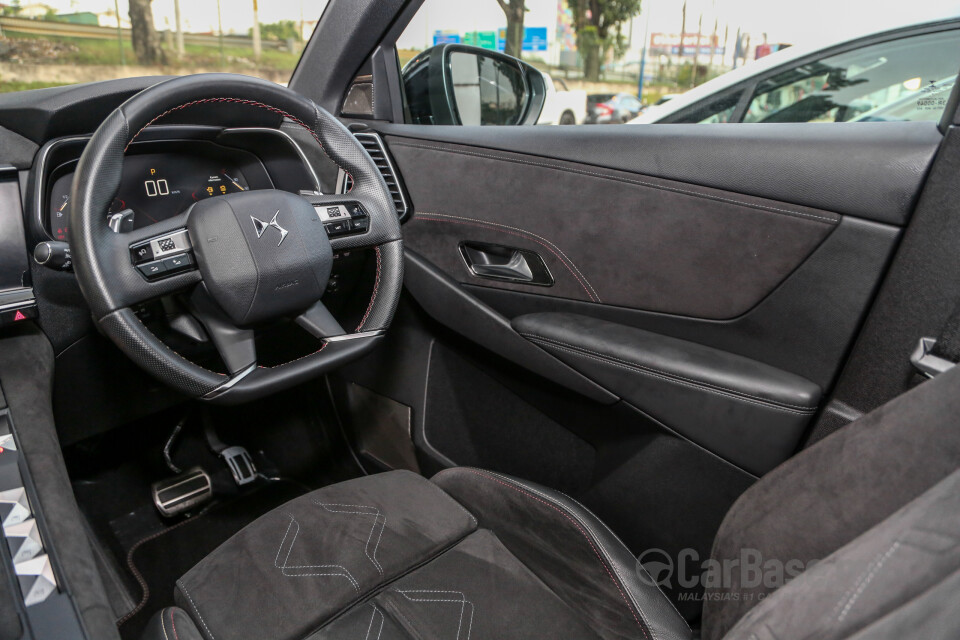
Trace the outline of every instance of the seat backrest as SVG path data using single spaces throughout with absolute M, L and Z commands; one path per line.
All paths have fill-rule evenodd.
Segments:
M 789 639 L 843 640 L 862 632 L 882 618 L 912 618 L 911 611 L 924 608 L 931 617 L 947 602 L 957 603 L 960 594 L 950 588 L 960 570 L 960 472 L 958 470 L 870 530 L 813 566 L 751 610 L 724 636 L 724 640 Z M 923 634 L 886 635 L 876 628 L 877 637 L 957 638 L 960 634 L 960 622 L 953 611 L 939 627 Z M 923 606 L 923 600 L 940 603 L 941 607 Z
M 960 468 L 960 366 L 882 406 L 792 458 L 762 478 L 738 499 L 726 516 L 720 528 L 711 554 L 714 564 L 736 567 L 746 552 L 772 566 L 804 565 L 827 557 L 859 537 Z M 702 633 L 703 640 L 719 640 L 745 615 L 779 587 L 776 580 L 745 580 L 744 571 L 730 570 L 708 585 L 704 603 Z

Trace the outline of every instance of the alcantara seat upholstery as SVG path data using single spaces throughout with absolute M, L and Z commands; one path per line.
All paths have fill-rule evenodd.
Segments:
M 273 640 L 355 639 L 360 640 L 561 638 L 675 640 L 695 635 L 625 546 L 604 524 L 569 496 L 491 471 L 454 467 L 428 479 L 409 472 L 394 471 L 351 480 L 304 495 L 263 516 L 215 550 L 179 580 L 175 596 L 179 605 L 157 613 L 147 630 L 146 639 Z M 705 640 L 940 638 L 960 637 L 955 613 L 960 601 L 960 373 L 960 366 L 896 399 L 784 463 L 750 488 L 730 510 L 717 536 L 712 557 L 718 561 L 735 559 L 743 549 L 755 550 L 767 561 L 813 563 L 785 586 L 746 584 L 735 570 L 730 581 L 708 587 L 700 633 Z

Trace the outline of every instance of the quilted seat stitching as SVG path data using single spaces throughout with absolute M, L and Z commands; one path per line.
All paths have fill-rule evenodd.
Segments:
M 470 616 L 465 640 L 469 640 L 472 633 L 472 626 L 475 608 L 472 602 L 466 599 L 465 594 L 459 591 L 446 590 L 413 589 L 403 590 L 395 590 L 411 602 L 448 603 L 457 603 L 461 604 L 461 610 L 457 633 L 456 640 L 460 639 L 463 626 L 463 619 L 466 612 L 467 605 L 469 605 Z M 446 598 L 436 598 L 410 597 L 409 593 L 436 594 L 452 594 L 459 595 L 460 599 Z
M 360 592 L 359 584 L 349 571 L 344 566 L 333 564 L 307 565 L 297 565 L 295 566 L 287 565 L 287 562 L 294 546 L 300 529 L 300 525 L 292 515 L 288 513 L 286 515 L 291 518 L 291 522 L 288 526 L 280 545 L 274 563 L 275 567 L 281 570 L 281 574 L 287 577 L 339 576 L 348 579 L 356 591 Z M 293 525 L 296 525 L 293 538 L 288 549 L 282 565 L 279 564 L 279 558 L 287 538 Z M 286 571 L 293 569 L 340 569 L 340 572 L 289 573 Z
M 314 503 L 332 513 L 338 513 L 370 516 L 374 516 L 374 522 L 367 539 L 364 549 L 365 554 L 369 560 L 373 563 L 381 575 L 385 574 L 382 566 L 376 558 L 376 554 L 384 531 L 387 520 L 385 515 L 383 515 L 379 508 L 371 506 L 328 503 L 321 503 L 315 500 Z M 373 533 L 379 526 L 380 530 L 372 552 L 370 550 L 370 543 L 372 539 Z M 348 511 L 340 509 L 333 509 L 330 507 L 347 507 L 357 509 L 370 509 L 373 513 L 365 511 Z

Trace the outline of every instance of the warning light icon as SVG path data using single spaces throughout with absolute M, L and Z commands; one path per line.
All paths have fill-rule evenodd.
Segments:
M 20 321 L 25 320 L 27 319 L 25 315 L 20 311 L 19 310 L 15 312 L 14 321 Z

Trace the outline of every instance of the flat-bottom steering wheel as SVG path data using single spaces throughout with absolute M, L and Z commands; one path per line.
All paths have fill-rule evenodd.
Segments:
M 403 251 L 399 223 L 388 188 L 373 161 L 352 134 L 338 120 L 310 100 L 271 82 L 233 74 L 205 74 L 168 80 L 136 94 L 109 115 L 86 146 L 76 170 L 71 195 L 70 242 L 79 284 L 101 330 L 143 369 L 189 396 L 224 403 L 244 402 L 273 393 L 322 374 L 368 352 L 382 336 L 396 309 L 402 282 Z M 302 196 L 278 190 L 245 191 L 199 201 L 179 215 L 134 231 L 115 232 L 106 224 L 107 212 L 119 188 L 126 149 L 144 129 L 168 114 L 190 107 L 210 108 L 228 104 L 275 114 L 308 130 L 332 160 L 354 179 L 349 196 Z M 204 326 L 229 372 L 221 373 L 202 367 L 172 350 L 142 323 L 131 308 L 143 302 L 178 293 L 189 294 L 191 311 Z M 376 276 L 370 300 L 359 326 L 344 330 L 321 302 L 331 270 L 334 250 L 372 248 L 376 255 Z M 253 326 L 284 318 L 295 318 L 296 323 L 318 339 L 318 351 L 288 363 L 270 367 L 258 365 Z M 343 203 L 358 205 L 370 222 L 365 232 L 329 239 L 319 211 Z M 154 276 L 137 267 L 137 250 L 149 246 L 153 255 L 183 256 L 182 268 Z

